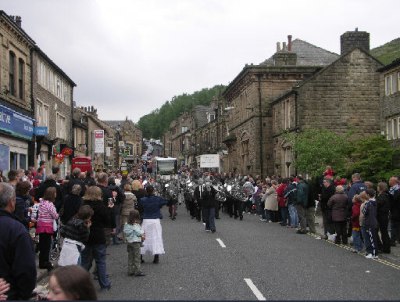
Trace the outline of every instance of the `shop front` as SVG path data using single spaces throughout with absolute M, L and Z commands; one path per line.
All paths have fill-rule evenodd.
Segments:
M 4 105 L 0 105 L 0 169 L 3 170 L 3 175 L 7 175 L 8 171 L 12 169 L 27 169 L 28 167 L 29 156 L 34 154 L 29 154 L 30 150 L 34 149 L 29 147 L 33 144 L 32 139 L 34 128 L 34 119 L 18 112 Z

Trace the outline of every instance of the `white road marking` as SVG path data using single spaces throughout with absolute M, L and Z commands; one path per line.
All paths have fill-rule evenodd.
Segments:
M 218 243 L 219 243 L 222 248 L 226 248 L 226 246 L 221 239 L 217 238 L 216 239 Z
M 263 301 L 267 300 L 266 299 L 254 284 L 251 279 L 247 278 L 244 278 L 244 280 L 250 288 L 258 300 Z

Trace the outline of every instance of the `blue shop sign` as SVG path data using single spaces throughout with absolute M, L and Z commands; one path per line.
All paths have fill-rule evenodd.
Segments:
M 48 127 L 42 126 L 38 127 L 35 127 L 34 130 L 34 134 L 37 136 L 44 136 L 48 135 Z
M 33 122 L 34 124 L 34 119 L 30 118 L 0 104 L 0 129 L 9 133 L 16 137 L 22 138 L 24 139 L 31 140 L 33 135 L 34 129 Z

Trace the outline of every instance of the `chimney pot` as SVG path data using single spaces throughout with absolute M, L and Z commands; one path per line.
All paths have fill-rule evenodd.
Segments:
M 281 47 L 280 42 L 277 42 L 277 47 L 276 51 L 278 52 L 281 51 Z
M 288 51 L 291 51 L 292 49 L 292 35 L 288 35 Z
M 22 21 L 21 17 L 19 16 L 15 16 L 15 21 L 18 27 L 21 27 Z
M 283 42 L 283 46 L 282 50 L 284 51 L 288 51 L 287 50 L 286 42 Z

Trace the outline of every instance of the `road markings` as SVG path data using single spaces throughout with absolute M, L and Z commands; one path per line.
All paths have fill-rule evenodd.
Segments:
M 250 288 L 258 300 L 262 301 L 266 301 L 266 299 L 254 284 L 251 279 L 247 278 L 244 278 L 244 280 L 246 283 Z
M 220 245 L 222 248 L 226 248 L 226 246 L 221 239 L 217 238 L 216 239 L 216 240 Z
M 370 261 L 375 261 L 387 266 L 391 267 L 397 270 L 400 270 L 400 265 L 396 264 L 384 259 L 379 258 L 377 259 L 370 259 Z M 336 246 L 343 249 L 350 251 L 352 250 L 352 248 L 348 246 L 342 245 L 337 244 L 329 240 L 323 240 L 328 243 Z M 314 237 L 316 236 L 312 234 L 308 234 L 312 237 Z M 363 257 L 365 257 L 361 254 L 358 255 Z

